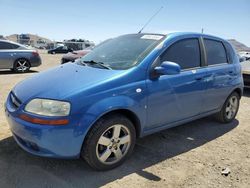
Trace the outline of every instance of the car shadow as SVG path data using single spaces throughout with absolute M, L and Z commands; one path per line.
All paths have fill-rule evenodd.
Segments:
M 1 70 L 0 73 L 0 75 L 13 74 L 20 74 L 18 75 L 23 74 L 36 73 L 37 73 L 39 72 L 34 70 L 30 70 L 27 72 L 23 73 L 19 73 L 9 70 Z
M 222 136 L 237 127 L 239 123 L 236 119 L 232 123 L 226 124 L 221 124 L 214 121 L 212 117 L 208 117 L 177 127 L 173 128 L 142 138 L 138 140 L 134 151 L 131 157 L 121 166 L 115 169 L 104 172 L 93 171 L 84 161 L 79 159 L 73 160 L 54 159 L 38 157 L 28 154 L 18 147 L 13 138 L 10 137 L 0 141 L 0 164 L 1 168 L 0 175 L 0 187 L 98 187 L 102 186 L 133 173 L 137 173 L 141 177 L 154 181 L 160 181 L 161 177 L 143 170 L 168 159 L 172 158 L 199 147 L 217 138 Z

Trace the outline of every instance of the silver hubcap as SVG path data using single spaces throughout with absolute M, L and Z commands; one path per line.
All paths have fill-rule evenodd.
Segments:
M 16 69 L 19 71 L 23 72 L 29 69 L 29 65 L 27 61 L 25 60 L 18 60 L 17 63 Z
M 235 115 L 238 107 L 238 101 L 237 97 L 233 96 L 228 100 L 228 102 L 226 106 L 226 116 L 228 119 L 232 119 Z
M 114 125 L 106 130 L 99 139 L 96 148 L 96 154 L 99 161 L 105 164 L 113 164 L 117 162 L 123 158 L 129 150 L 131 141 L 131 136 L 129 131 L 125 126 L 118 124 Z

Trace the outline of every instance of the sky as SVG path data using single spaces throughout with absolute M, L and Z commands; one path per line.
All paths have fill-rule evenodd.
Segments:
M 137 33 L 153 14 L 163 5 L 163 9 L 154 18 L 150 24 L 145 28 L 144 32 L 162 33 L 166 33 L 178 31 L 195 32 L 200 32 L 203 27 L 205 33 L 215 35 L 223 38 L 230 39 L 234 38 L 250 47 L 250 0 L 125 0 L 73 0 L 69 1 L 59 0 L 0 0 L 0 35 L 5 35 L 27 33 L 37 34 L 50 39 L 60 41 L 65 39 L 80 38 L 86 39 L 98 43 L 106 39 L 129 33 Z

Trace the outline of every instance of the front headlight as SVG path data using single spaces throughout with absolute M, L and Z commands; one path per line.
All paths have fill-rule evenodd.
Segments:
M 62 101 L 53 100 L 45 99 L 32 99 L 25 107 L 25 111 L 36 114 L 46 116 L 65 116 L 69 115 L 70 109 L 70 103 Z

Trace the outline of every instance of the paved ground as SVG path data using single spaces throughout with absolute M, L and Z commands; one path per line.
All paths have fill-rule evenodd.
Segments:
M 241 105 L 237 119 L 233 123 L 225 125 L 218 124 L 212 117 L 206 118 L 181 126 L 164 131 L 138 140 L 135 150 L 131 158 L 122 166 L 111 171 L 105 172 L 99 172 L 93 171 L 83 160 L 62 160 L 43 158 L 30 155 L 18 147 L 12 137 L 5 119 L 3 105 L 8 93 L 15 84 L 22 80 L 39 72 L 58 65 L 60 60 L 61 55 L 49 55 L 41 51 L 41 56 L 44 64 L 38 68 L 34 68 L 32 72 L 24 74 L 14 74 L 9 71 L 0 71 L 0 188 L 17 187 L 84 187 L 98 187 L 102 186 L 107 187 L 198 187 L 250 187 L 250 94 L 250 90 L 247 90 L 241 100 Z M 221 175 L 221 170 L 227 167 L 232 171 L 228 176 Z

